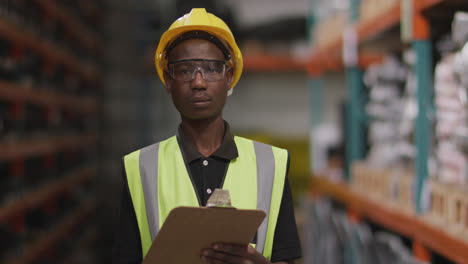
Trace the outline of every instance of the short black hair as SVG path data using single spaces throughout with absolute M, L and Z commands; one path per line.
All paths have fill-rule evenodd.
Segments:
M 178 37 L 172 42 L 170 43 L 166 49 L 166 58 L 168 58 L 170 54 L 170 53 L 175 47 L 181 43 L 186 40 L 193 39 L 203 39 L 209 41 L 218 47 L 222 52 L 226 60 L 230 60 L 231 58 L 231 54 L 229 46 L 224 45 L 222 41 L 215 36 L 207 32 L 203 31 L 193 30 L 195 31 L 189 31 L 184 33 Z

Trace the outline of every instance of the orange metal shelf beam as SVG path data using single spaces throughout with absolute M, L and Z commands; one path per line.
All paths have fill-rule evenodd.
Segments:
M 336 56 L 341 57 L 340 55 L 343 44 L 343 40 L 341 36 L 340 38 L 336 40 L 327 46 L 323 47 L 319 47 L 316 51 L 315 50 L 312 57 L 315 58 L 321 58 L 329 56 L 333 57 Z
M 76 186 L 88 181 L 96 175 L 97 168 L 94 166 L 86 166 L 72 172 L 56 181 L 48 184 L 26 194 L 22 197 L 5 203 L 0 209 L 0 223 L 7 220 L 10 217 L 31 208 L 34 208 L 54 197 L 71 189 Z
M 84 203 L 80 208 L 73 212 L 68 214 L 60 223 L 49 232 L 43 235 L 33 243 L 28 246 L 24 251 L 24 255 L 17 259 L 8 261 L 7 264 L 23 264 L 32 263 L 36 259 L 44 252 L 51 248 L 57 243 L 61 240 L 66 238 L 69 233 L 77 226 L 87 218 L 96 208 L 93 201 L 91 200 Z
M 468 243 L 452 236 L 446 233 L 442 230 L 427 223 L 413 216 L 402 213 L 399 211 L 385 206 L 374 201 L 372 201 L 348 188 L 348 186 L 342 183 L 334 183 L 322 177 L 313 177 L 310 186 L 310 191 L 313 195 L 318 192 L 331 196 L 334 199 L 346 205 L 351 209 L 359 214 L 363 217 L 368 219 L 398 233 L 411 238 L 421 243 L 432 250 L 458 263 L 468 263 Z
M 50 43 L 17 28 L 16 26 L 9 24 L 0 18 L 0 35 L 13 41 L 17 46 L 30 48 L 32 50 L 40 54 L 50 60 L 63 64 L 71 70 L 83 76 L 89 81 L 95 82 L 98 78 L 98 74 L 94 66 L 88 65 L 83 65 L 74 57 L 68 53 Z
M 400 14 L 401 4 L 402 3 L 398 2 L 388 12 L 379 16 L 375 19 L 370 21 L 358 23 L 357 26 L 357 31 L 359 43 L 365 42 L 377 35 L 392 27 L 397 26 L 400 22 L 401 12 Z M 332 69 L 326 67 L 327 63 L 327 61 L 333 61 L 337 58 L 341 58 L 341 51 L 343 43 L 342 37 L 340 37 L 330 44 L 324 47 L 320 47 L 315 51 L 310 59 L 311 63 L 315 63 L 319 65 L 326 66 L 320 71 L 328 71 Z M 423 11 L 436 5 L 450 0 L 415 0 L 415 14 L 419 14 Z M 424 21 L 421 21 L 420 16 L 415 16 L 415 29 L 416 37 L 423 38 L 426 32 L 424 29 L 425 26 Z M 366 62 L 360 63 L 361 66 L 370 64 Z
M 279 71 L 283 72 L 306 71 L 306 63 L 298 60 L 290 56 L 266 55 L 246 55 L 243 60 L 244 66 L 244 71 L 268 71 L 279 72 Z
M 289 56 L 254 55 L 248 55 L 244 57 L 244 71 L 249 71 L 283 72 L 305 71 L 312 72 L 315 70 L 323 69 L 330 70 L 338 70 L 343 68 L 344 66 L 340 57 L 327 56 L 319 57 L 316 62 L 312 61 L 309 63 L 295 59 Z M 373 63 L 381 62 L 384 56 L 377 54 L 367 54 L 365 53 L 360 55 L 360 65 L 365 68 L 366 67 Z
M 60 7 L 55 3 L 60 1 L 42 0 L 34 0 L 39 4 L 51 15 L 56 18 L 64 24 L 66 28 L 72 32 L 76 39 L 80 41 L 84 47 L 96 54 L 99 52 L 99 42 L 94 34 L 89 31 L 79 22 L 70 14 L 63 8 Z
M 399 213 L 398 212 L 387 208 L 383 208 L 382 205 L 370 201 L 364 197 L 360 196 L 352 191 L 344 183 L 333 183 L 325 179 L 317 177 L 314 177 L 311 184 L 311 189 L 320 191 L 349 206 L 351 210 L 384 226 L 399 233 L 409 237 L 413 236 L 413 228 L 411 225 L 414 219 L 410 216 Z
M 312 59 L 307 65 L 307 69 L 310 76 L 316 76 L 321 74 L 327 71 L 337 71 L 341 70 L 345 67 L 341 57 L 337 55 L 335 56 L 329 56 L 326 55 L 322 56 L 318 56 Z M 359 54 L 359 66 L 364 69 L 368 67 L 373 64 L 380 63 L 384 60 L 384 55 L 380 54 L 364 53 Z
M 92 98 L 83 98 L 55 93 L 41 91 L 33 88 L 24 88 L 10 82 L 0 80 L 0 99 L 16 101 L 22 101 L 44 106 L 49 107 L 61 107 L 81 113 L 94 114 L 98 111 L 98 106 L 96 100 Z
M 414 0 L 416 1 L 415 4 L 417 8 L 417 10 L 421 11 L 429 8 L 441 3 L 446 2 L 451 0 Z
M 369 67 L 370 65 L 375 64 L 379 64 L 383 61 L 385 56 L 381 54 L 375 54 L 365 53 L 361 53 L 359 57 L 359 66 L 364 69 Z
M 96 134 L 90 133 L 91 134 L 75 135 L 69 135 L 53 137 L 47 137 L 39 139 L 28 140 L 24 140 L 20 142 L 10 143 L 0 143 L 0 160 L 7 161 L 38 155 L 44 155 L 50 153 L 56 152 L 62 149 L 81 149 L 90 147 L 96 144 L 98 138 Z

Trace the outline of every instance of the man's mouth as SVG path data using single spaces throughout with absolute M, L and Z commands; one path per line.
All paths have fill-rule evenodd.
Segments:
M 210 97 L 206 96 L 195 96 L 190 99 L 190 101 L 191 103 L 196 106 L 205 106 L 210 103 L 211 99 Z

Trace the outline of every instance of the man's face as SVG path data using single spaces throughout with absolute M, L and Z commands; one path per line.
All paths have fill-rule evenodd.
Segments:
M 216 81 L 205 81 L 200 70 L 196 71 L 192 81 L 175 80 L 167 71 L 164 74 L 167 92 L 171 94 L 172 99 L 175 106 L 183 118 L 193 120 L 212 119 L 220 116 L 227 98 L 227 93 L 231 86 L 232 82 L 232 70 L 226 66 L 224 77 Z M 194 60 L 195 65 L 201 65 L 201 60 L 212 60 L 225 61 L 224 56 L 217 46 L 206 40 L 200 39 L 189 39 L 176 46 L 170 53 L 169 61 Z M 171 71 L 175 65 L 169 65 L 169 71 Z M 207 72 L 204 73 L 206 78 Z

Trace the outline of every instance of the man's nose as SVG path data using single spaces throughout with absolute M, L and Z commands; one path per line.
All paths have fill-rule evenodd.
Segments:
M 202 69 L 199 67 L 198 67 L 193 74 L 194 74 L 192 82 L 192 87 L 195 88 L 206 88 L 206 82 L 203 75 L 204 75 Z

